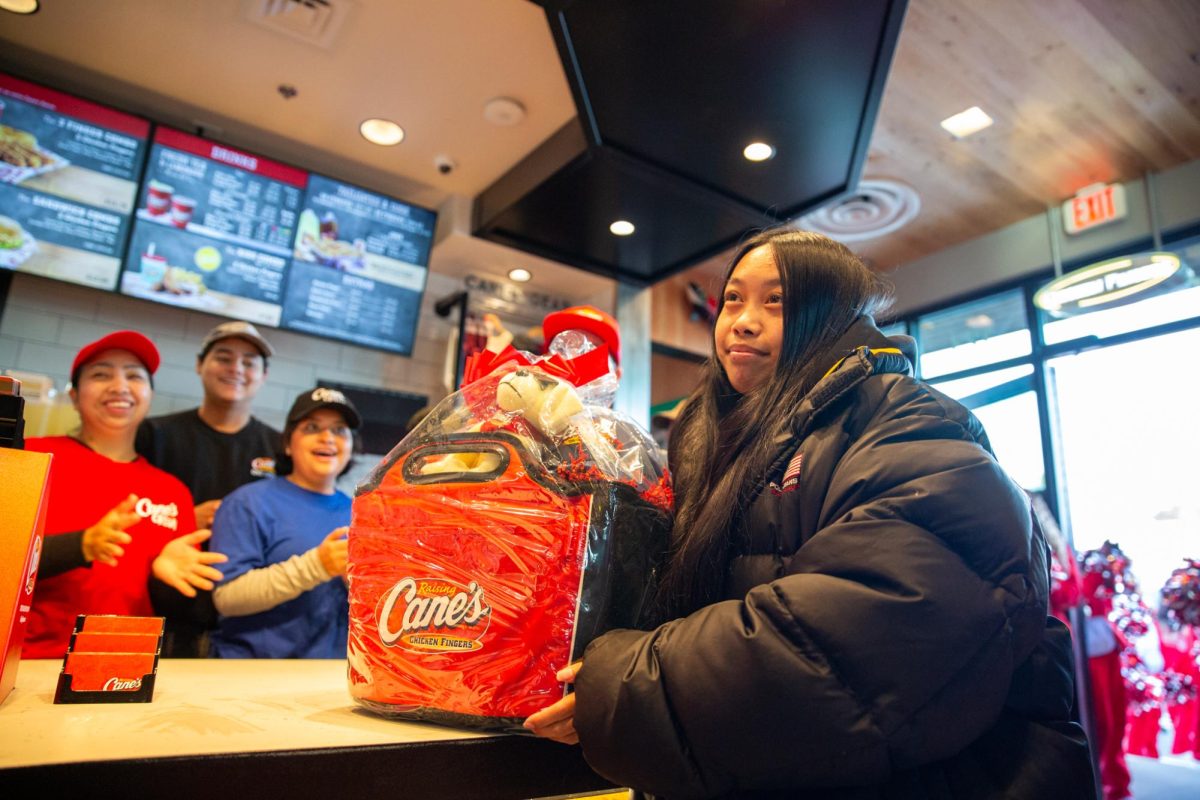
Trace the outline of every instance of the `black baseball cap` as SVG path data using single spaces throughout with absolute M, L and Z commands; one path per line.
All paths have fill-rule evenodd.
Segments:
M 350 400 L 340 390 L 323 387 L 318 387 L 312 390 L 307 390 L 298 395 L 288 413 L 286 420 L 288 424 L 296 423 L 317 410 L 324 408 L 329 408 L 341 412 L 350 428 L 356 431 L 361 425 L 361 416 Z

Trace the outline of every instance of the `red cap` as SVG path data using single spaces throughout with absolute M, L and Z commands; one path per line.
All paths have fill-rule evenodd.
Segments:
M 142 334 L 132 330 L 124 330 L 111 333 L 81 348 L 73 361 L 71 368 L 72 381 L 76 379 L 78 370 L 99 354 L 109 349 L 121 349 L 132 353 L 146 368 L 149 374 L 153 375 L 159 366 L 160 360 L 159 351 L 151 340 Z
M 605 343 L 616 364 L 620 364 L 620 342 L 619 327 L 614 317 L 592 306 L 576 306 L 553 312 L 545 317 L 542 326 L 546 347 L 561 332 L 569 330 L 582 330 L 600 337 Z

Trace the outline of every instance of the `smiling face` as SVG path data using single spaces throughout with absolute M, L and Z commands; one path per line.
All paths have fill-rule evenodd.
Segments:
M 725 286 L 723 304 L 715 326 L 715 352 L 733 388 L 744 394 L 765 384 L 773 374 L 781 351 L 783 339 L 783 299 L 780 275 L 770 245 L 763 245 L 750 251 L 738 262 Z
M 256 346 L 244 339 L 232 337 L 217 341 L 197 364 L 197 372 L 201 378 L 206 400 L 231 405 L 248 402 L 252 400 L 265 381 L 266 370 L 264 358 Z
M 333 492 L 337 478 L 351 459 L 353 442 L 351 429 L 340 412 L 325 407 L 314 411 L 298 423 L 288 439 L 286 453 L 292 458 L 293 470 L 287 478 L 302 487 L 325 495 Z
M 81 417 L 84 435 L 98 435 L 127 434 L 132 436 L 149 411 L 152 395 L 149 373 L 143 363 L 130 352 L 122 349 L 104 350 L 80 369 L 77 383 L 70 391 L 71 399 Z

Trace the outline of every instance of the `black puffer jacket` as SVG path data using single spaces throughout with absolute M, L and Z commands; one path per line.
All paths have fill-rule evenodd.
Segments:
M 794 438 L 781 444 L 778 462 L 744 515 L 744 543 L 728 565 L 725 600 L 647 632 L 615 630 L 590 644 L 577 683 L 576 725 L 586 757 L 595 770 L 619 784 L 671 798 L 778 796 L 814 798 L 1095 798 L 1090 757 L 1080 728 L 1067 721 L 1073 693 L 1069 639 L 1061 623 L 1047 621 L 1048 557 L 1045 543 L 1032 526 L 1026 497 L 995 462 L 979 422 L 961 405 L 909 377 L 909 359 L 865 320 L 843 338 L 848 356 L 815 387 L 795 414 Z

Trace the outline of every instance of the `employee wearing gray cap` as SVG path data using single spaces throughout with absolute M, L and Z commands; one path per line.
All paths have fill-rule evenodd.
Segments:
M 273 348 L 251 323 L 232 320 L 215 327 L 202 339 L 195 368 L 203 387 L 203 401 L 198 408 L 145 420 L 138 430 L 135 449 L 153 465 L 179 478 L 192 493 L 198 527 L 210 527 L 220 501 L 234 489 L 263 477 L 273 476 L 279 432 L 251 415 L 252 401 L 264 382 Z M 208 593 L 184 613 L 172 608 L 163 654 L 179 658 L 205 654 L 203 631 L 216 623 Z M 152 586 L 152 596 L 180 602 Z

